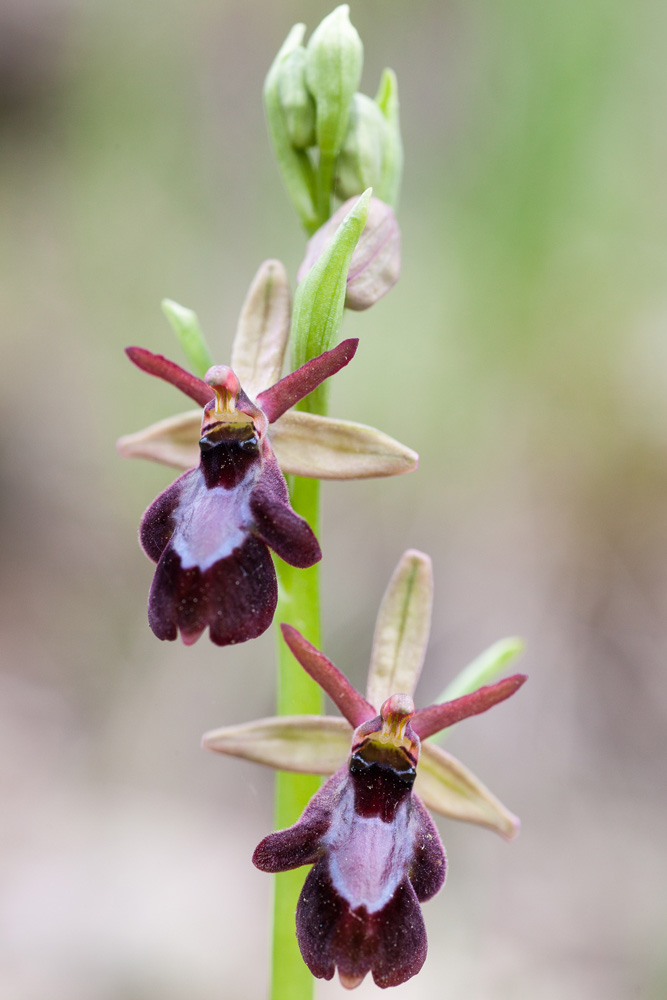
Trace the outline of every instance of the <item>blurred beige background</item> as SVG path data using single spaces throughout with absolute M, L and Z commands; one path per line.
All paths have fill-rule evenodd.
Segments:
M 402 998 L 489 1000 L 657 1000 L 667 993 L 666 611 L 667 559 L 667 108 L 664 55 L 667 8 L 660 0 L 356 0 L 351 13 L 367 48 L 362 89 L 373 95 L 384 64 L 398 71 L 407 156 L 401 210 L 405 267 L 398 288 L 368 313 L 346 317 L 345 333 L 362 337 L 356 361 L 334 381 L 333 412 L 378 425 L 421 451 L 421 470 L 399 481 L 325 485 L 323 581 L 326 652 L 360 684 L 365 674 L 376 608 L 393 565 L 407 545 L 431 552 L 436 572 L 436 614 L 427 667 L 417 696 L 426 704 L 470 658 L 502 635 L 525 635 L 530 683 L 514 701 L 457 729 L 448 745 L 523 818 L 523 835 L 510 846 L 486 831 L 440 822 L 450 861 L 449 886 L 425 908 L 431 951 L 423 974 L 394 992 Z M 0 556 L 0 997 L 4 1000 L 209 1000 L 266 995 L 270 880 L 250 865 L 252 847 L 271 827 L 271 774 L 199 751 L 203 730 L 272 712 L 274 661 L 271 635 L 236 649 L 160 644 L 148 630 L 144 608 L 152 570 L 135 541 L 141 511 L 170 480 L 170 471 L 116 458 L 115 437 L 184 408 L 175 392 L 132 371 L 121 351 L 130 342 L 179 357 L 158 304 L 167 295 L 195 309 L 223 362 L 246 288 L 262 258 L 279 256 L 295 276 L 304 244 L 269 153 L 260 98 L 263 75 L 292 23 L 304 19 L 312 30 L 331 4 L 258 0 L 2 0 L 0 7 L 0 238 L 1 285 Z M 333 982 L 317 987 L 321 1000 L 344 993 Z M 378 995 L 367 981 L 356 996 Z

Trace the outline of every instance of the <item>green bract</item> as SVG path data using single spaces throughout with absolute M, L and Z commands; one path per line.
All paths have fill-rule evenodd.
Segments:
M 348 269 L 352 255 L 366 223 L 371 195 L 370 188 L 361 196 L 342 222 L 331 241 L 296 290 L 292 319 L 291 336 L 292 363 L 297 367 L 329 348 L 336 338 L 341 325 L 345 301 Z M 313 412 L 323 412 L 325 397 L 318 391 L 305 399 L 301 408 Z

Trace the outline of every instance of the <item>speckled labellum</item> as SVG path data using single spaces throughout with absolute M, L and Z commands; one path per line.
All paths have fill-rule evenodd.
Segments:
M 220 646 L 240 642 L 260 635 L 271 624 L 277 601 L 277 583 L 269 548 L 295 567 L 309 567 L 321 559 L 320 547 L 308 523 L 291 509 L 286 485 L 266 433 L 270 423 L 352 359 L 358 342 L 350 339 L 303 366 L 258 395 L 256 404 L 246 395 L 231 367 L 213 366 L 202 381 L 168 360 L 139 348 L 128 348 L 128 355 L 141 369 L 169 381 L 204 407 L 199 446 L 200 464 L 177 479 L 147 510 L 141 523 L 140 540 L 145 553 L 158 564 L 148 599 L 149 624 L 159 639 L 175 640 L 179 632 L 185 644 L 193 644 L 208 626 L 211 640 Z

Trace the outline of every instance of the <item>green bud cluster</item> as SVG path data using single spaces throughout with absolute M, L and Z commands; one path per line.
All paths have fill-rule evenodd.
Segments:
M 394 72 L 385 68 L 375 100 L 358 92 L 363 62 L 363 44 L 349 17 L 349 6 L 343 3 L 325 18 L 304 46 L 305 25 L 298 24 L 293 27 L 275 59 L 265 81 L 264 100 L 270 137 L 288 195 L 306 231 L 311 234 L 330 217 L 334 195 L 343 200 L 359 195 L 371 186 L 375 196 L 395 208 L 398 198 L 403 160 L 399 123 L 397 82 Z

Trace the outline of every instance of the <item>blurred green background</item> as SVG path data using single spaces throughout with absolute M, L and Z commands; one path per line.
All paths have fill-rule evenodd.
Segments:
M 373 95 L 384 64 L 398 71 L 406 158 L 402 200 L 403 274 L 399 285 L 368 313 L 347 315 L 344 333 L 362 338 L 355 362 L 336 378 L 331 412 L 377 425 L 420 451 L 420 471 L 397 481 L 327 484 L 322 535 L 325 649 L 358 684 L 365 677 L 375 613 L 391 569 L 406 546 L 424 548 L 435 560 L 436 598 L 432 644 L 417 699 L 424 705 L 473 656 L 502 635 L 525 635 L 530 683 L 513 702 L 457 729 L 448 745 L 523 819 L 523 835 L 511 846 L 481 830 L 440 822 L 451 865 L 447 889 L 425 908 L 431 950 L 423 974 L 394 992 L 398 997 L 482 1000 L 657 1000 L 667 993 L 666 735 L 667 453 L 667 107 L 664 59 L 667 7 L 658 0 L 356 0 L 350 13 L 367 49 L 362 89 Z M 304 19 L 311 31 L 332 5 L 282 0 L 2 0 L 0 7 L 0 248 L 1 280 L 0 559 L 0 996 L 5 1000 L 210 1000 L 266 995 L 270 880 L 250 865 L 252 847 L 271 827 L 271 774 L 198 750 L 203 730 L 272 712 L 274 662 L 272 635 L 235 649 L 158 643 L 148 629 L 144 607 L 152 569 L 135 542 L 140 513 L 172 477 L 166 469 L 116 458 L 115 438 L 185 407 L 174 391 L 132 370 L 121 349 L 132 342 L 180 358 L 158 304 L 165 295 L 196 309 L 220 362 L 226 361 L 240 304 L 262 258 L 280 256 L 294 277 L 305 245 L 271 158 L 260 105 L 262 78 L 291 24 Z M 320 999 L 344 995 L 333 982 L 317 987 Z M 377 993 L 367 981 L 355 996 Z

